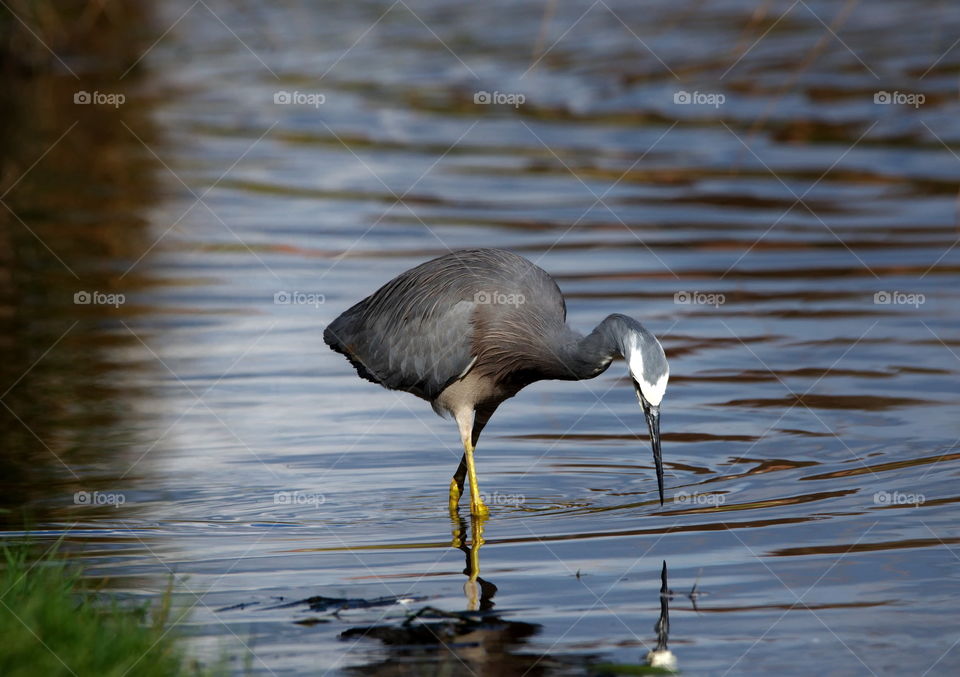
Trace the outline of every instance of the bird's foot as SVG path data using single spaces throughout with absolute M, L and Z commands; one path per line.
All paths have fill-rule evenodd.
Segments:
M 474 517 L 483 518 L 487 518 L 489 515 L 489 510 L 482 500 L 478 497 L 471 500 L 471 513 Z
M 449 492 L 449 509 L 452 515 L 457 513 L 459 502 L 461 495 L 461 488 L 455 478 L 451 480 Z

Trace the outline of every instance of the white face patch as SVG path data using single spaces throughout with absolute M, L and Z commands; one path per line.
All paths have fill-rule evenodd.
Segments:
M 659 406 L 664 396 L 668 381 L 669 373 L 665 373 L 653 384 L 647 383 L 642 379 L 638 379 L 641 392 L 649 404 L 653 406 Z
M 635 381 L 639 384 L 641 393 L 648 403 L 653 406 L 659 406 L 664 396 L 669 378 L 669 370 L 664 373 L 655 383 L 651 383 L 644 377 L 643 360 L 642 353 L 637 343 L 634 343 L 631 347 L 628 363 L 630 372 Z

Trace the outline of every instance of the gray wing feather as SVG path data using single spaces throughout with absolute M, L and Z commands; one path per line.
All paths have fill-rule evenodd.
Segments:
M 391 389 L 403 390 L 431 400 L 467 371 L 479 351 L 474 332 L 478 319 L 488 328 L 493 317 L 505 322 L 516 311 L 478 303 L 478 294 L 501 291 L 505 293 L 520 291 L 546 304 L 549 316 L 563 320 L 565 309 L 562 297 L 552 278 L 524 258 L 503 250 L 481 249 L 454 252 L 422 264 L 403 273 L 335 319 L 324 332 L 324 340 L 334 350 L 346 356 L 362 377 Z
M 402 274 L 334 320 L 324 332 L 324 340 L 332 349 L 345 355 L 362 377 L 388 388 L 407 391 L 427 399 L 433 399 L 465 370 L 471 361 L 471 320 L 475 305 L 473 298 L 461 298 L 455 277 L 448 271 L 427 266 L 430 262 Z

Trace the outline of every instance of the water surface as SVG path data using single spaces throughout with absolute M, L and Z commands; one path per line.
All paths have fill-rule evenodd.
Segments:
M 881 2 L 439 3 L 169 3 L 153 17 L 158 38 L 131 74 L 99 85 L 128 95 L 121 109 L 72 106 L 73 77 L 63 74 L 58 110 L 37 137 L 51 143 L 76 120 L 76 128 L 6 198 L 40 239 L 12 221 L 11 278 L 3 420 L 7 535 L 20 533 L 24 509 L 42 538 L 66 537 L 69 551 L 123 595 L 147 599 L 176 574 L 194 652 L 212 660 L 227 650 L 258 673 L 398 672 L 403 664 L 478 674 L 553 674 L 606 662 L 637 664 L 655 644 L 663 561 L 670 571 L 671 648 L 688 674 L 934 674 L 952 674 L 960 667 L 957 376 L 960 367 L 957 199 L 960 132 L 956 94 L 960 16 L 942 2 Z M 523 254 L 554 275 L 568 300 L 568 322 L 585 333 L 612 311 L 635 315 L 660 337 L 672 365 L 663 412 L 667 505 L 659 507 L 645 424 L 621 361 L 594 381 L 536 383 L 498 410 L 478 446 L 478 472 L 492 512 L 478 550 L 468 524 L 450 522 L 445 491 L 461 453 L 456 429 L 415 398 L 364 382 L 320 340 L 324 323 L 398 273 L 453 248 L 499 246 Z M 429 652 L 339 635 L 353 627 L 395 622 L 424 605 L 455 613 L 477 603 L 511 623 Z M 404 603 L 328 613 L 279 604 L 316 596 L 358 599 L 398 596 Z M 73 303 L 80 291 L 124 294 L 120 306 Z M 519 106 L 474 103 L 478 91 L 526 97 Z M 922 105 L 874 103 L 882 92 L 925 95 Z M 725 98 L 720 105 L 674 103 L 694 94 Z M 482 590 L 465 575 L 479 559 Z

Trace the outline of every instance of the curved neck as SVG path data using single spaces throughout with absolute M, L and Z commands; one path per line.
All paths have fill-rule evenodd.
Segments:
M 637 323 L 631 318 L 616 313 L 607 317 L 587 336 L 582 336 L 564 326 L 565 333 L 553 344 L 559 347 L 554 358 L 556 364 L 551 378 L 566 380 L 581 380 L 595 377 L 604 372 L 614 358 L 623 357 L 626 349 L 623 343 L 631 325 Z

